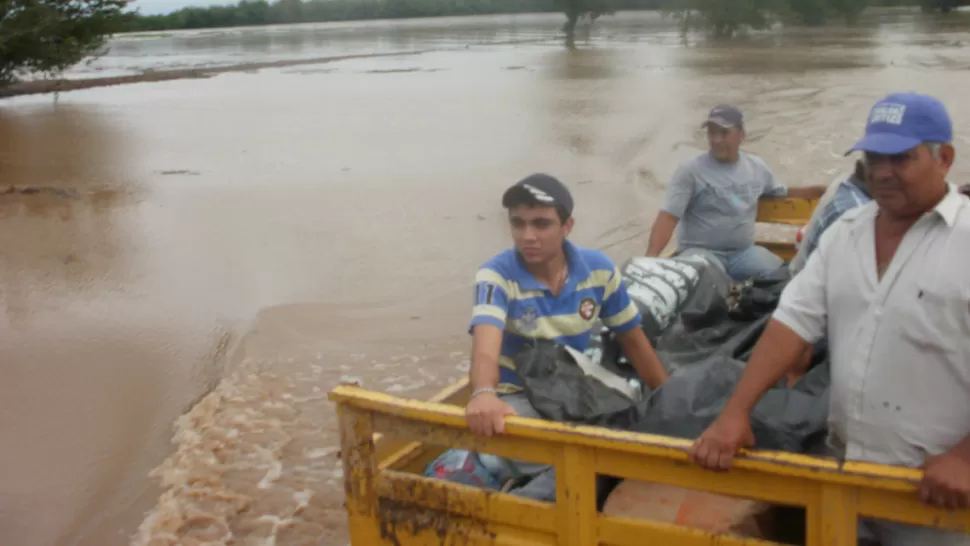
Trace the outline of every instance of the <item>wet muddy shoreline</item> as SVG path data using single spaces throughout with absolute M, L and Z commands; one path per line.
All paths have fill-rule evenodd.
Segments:
M 282 68 L 333 63 L 352 60 L 408 57 L 447 50 L 443 48 L 436 48 L 380 53 L 367 53 L 347 55 L 312 57 L 305 59 L 288 59 L 259 62 L 246 62 L 226 65 L 192 68 L 145 70 L 138 74 L 102 77 L 47 79 L 17 82 L 5 87 L 0 87 L 0 99 L 31 95 L 58 93 L 88 89 L 143 83 L 153 83 L 177 80 L 204 79 L 227 73 L 252 73 L 263 69 Z M 472 46 L 498 46 L 544 42 L 546 39 L 525 39 L 523 40 L 497 41 L 470 44 L 454 50 L 467 49 Z M 374 71 L 378 73 L 408 72 L 416 69 L 392 69 L 385 71 Z
M 244 72 L 251 72 L 269 68 L 282 68 L 307 65 L 324 64 L 354 59 L 413 56 L 428 52 L 429 50 L 351 55 L 316 58 L 243 63 L 233 65 L 183 69 L 153 70 L 133 75 L 78 79 L 39 80 L 15 83 L 5 88 L 0 88 L 0 99 L 26 95 L 57 93 L 79 90 L 139 83 L 150 83 L 176 80 L 209 78 L 223 73 Z

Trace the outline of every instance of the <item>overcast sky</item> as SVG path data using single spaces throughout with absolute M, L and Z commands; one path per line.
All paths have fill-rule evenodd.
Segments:
M 143 15 L 149 15 L 169 13 L 188 6 L 231 5 L 238 3 L 238 0 L 135 0 L 128 5 L 131 9 L 138 9 Z

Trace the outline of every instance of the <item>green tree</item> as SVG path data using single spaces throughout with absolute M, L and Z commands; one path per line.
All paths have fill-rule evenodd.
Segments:
M 566 45 L 573 48 L 575 44 L 575 31 L 577 24 L 581 18 L 585 19 L 591 24 L 598 18 L 603 15 L 610 15 L 615 13 L 615 8 L 612 0 L 556 0 L 556 5 L 566 16 L 567 20 L 564 24 L 563 29 L 566 35 Z
M 28 73 L 55 75 L 86 58 L 102 52 L 106 37 L 120 29 L 125 20 L 124 9 L 130 0 L 0 0 L 0 85 L 6 85 Z

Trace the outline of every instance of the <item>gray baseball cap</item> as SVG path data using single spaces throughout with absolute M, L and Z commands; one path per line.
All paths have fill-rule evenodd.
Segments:
M 707 119 L 701 126 L 704 127 L 711 123 L 727 129 L 736 127 L 743 128 L 743 114 L 737 107 L 724 104 L 715 106 L 710 112 Z

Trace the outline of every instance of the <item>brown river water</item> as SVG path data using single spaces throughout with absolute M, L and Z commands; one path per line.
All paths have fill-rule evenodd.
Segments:
M 467 371 L 470 282 L 477 265 L 509 244 L 499 197 L 504 186 L 540 170 L 560 176 L 576 193 L 576 242 L 603 249 L 618 261 L 640 252 L 669 176 L 678 163 L 706 146 L 698 124 L 712 104 L 727 100 L 744 108 L 749 121 L 748 150 L 759 154 L 791 185 L 827 183 L 852 165 L 841 153 L 860 132 L 871 101 L 892 90 L 920 90 L 944 99 L 956 123 L 958 156 L 953 181 L 967 182 L 970 67 L 970 18 L 960 12 L 941 22 L 910 11 L 873 12 L 857 28 L 777 29 L 724 44 L 680 40 L 672 23 L 648 12 L 601 19 L 574 52 L 561 47 L 558 15 L 505 16 L 183 32 L 118 38 L 108 56 L 72 71 L 75 78 L 157 69 L 377 53 L 401 55 L 113 87 L 0 101 L 0 375 L 0 544 L 15 546 L 213 544 L 347 544 L 333 410 L 325 394 L 342 379 L 401 396 L 427 397 Z

